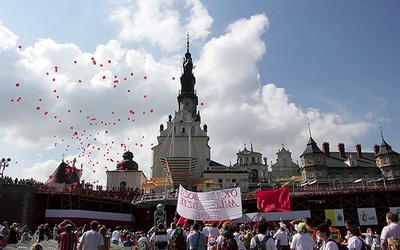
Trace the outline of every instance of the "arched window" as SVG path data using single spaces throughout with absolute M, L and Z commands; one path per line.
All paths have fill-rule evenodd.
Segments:
M 258 180 L 258 171 L 256 169 L 252 169 L 251 172 L 251 181 L 253 182 Z

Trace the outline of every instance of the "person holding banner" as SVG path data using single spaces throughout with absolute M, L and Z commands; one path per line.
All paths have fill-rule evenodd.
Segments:
M 207 245 L 207 243 L 206 236 L 202 233 L 200 231 L 201 227 L 200 224 L 199 224 L 195 222 L 192 226 L 192 231 L 187 237 L 187 244 L 189 248 L 189 250 L 205 250 Z

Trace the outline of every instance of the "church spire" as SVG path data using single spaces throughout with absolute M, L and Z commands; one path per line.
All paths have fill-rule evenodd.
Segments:
M 189 34 L 188 32 L 187 34 L 187 53 L 191 53 L 189 51 L 189 46 L 190 42 L 189 37 L 190 39 Z
M 181 86 L 180 95 L 179 93 L 178 99 L 179 111 L 184 110 L 189 111 L 192 115 L 192 120 L 199 120 L 200 118 L 197 112 L 198 98 L 195 91 L 195 86 L 196 80 L 193 71 L 194 68 L 192 58 L 190 51 L 190 40 L 189 33 L 187 33 L 186 46 L 187 50 L 183 59 L 183 72 L 180 78 Z

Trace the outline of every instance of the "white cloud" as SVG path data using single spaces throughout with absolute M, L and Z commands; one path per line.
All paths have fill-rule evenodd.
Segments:
M 121 6 L 114 10 L 109 16 L 110 20 L 119 23 L 122 27 L 118 35 L 122 41 L 133 41 L 141 43 L 145 43 L 149 42 L 154 48 L 159 48 L 165 53 L 175 53 L 182 48 L 182 39 L 187 32 L 192 33 L 192 40 L 202 40 L 209 34 L 208 30 L 214 20 L 208 14 L 207 10 L 202 5 L 200 1 L 189 0 L 184 8 L 190 8 L 190 14 L 187 19 L 183 19 L 176 7 L 181 7 L 179 2 L 171 1 L 150 0 L 148 1 L 136 1 L 128 6 Z
M 17 40 L 18 40 L 18 36 L 17 36 L 7 28 L 5 27 L 1 21 L 0 22 L 0 52 L 13 48 L 16 48 Z

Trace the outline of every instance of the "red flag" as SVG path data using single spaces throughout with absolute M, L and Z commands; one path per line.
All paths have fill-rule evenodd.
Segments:
M 289 189 L 287 186 L 279 189 L 260 191 L 256 192 L 257 204 L 258 210 L 262 212 L 289 212 L 291 211 L 290 206 L 290 202 Z
M 178 221 L 177 224 L 180 225 L 184 225 L 185 226 L 188 220 L 188 219 L 182 216 L 181 216 Z

